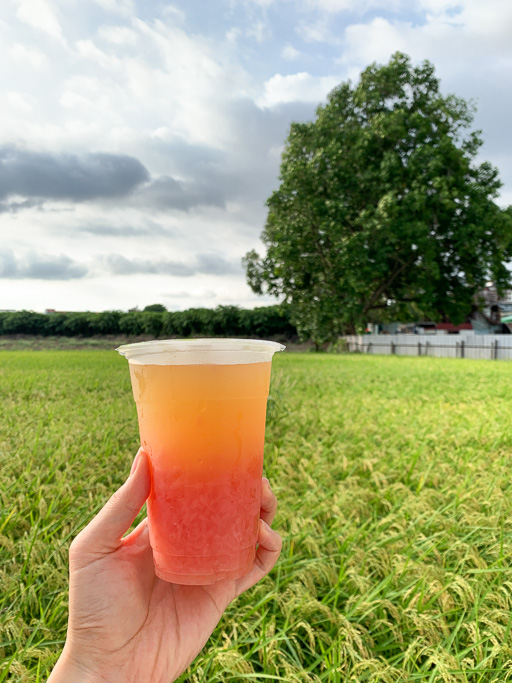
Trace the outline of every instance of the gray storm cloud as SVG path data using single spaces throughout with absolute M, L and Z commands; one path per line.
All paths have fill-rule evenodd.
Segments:
M 281 105 L 271 110 L 262 110 L 246 97 L 231 103 L 227 113 L 234 141 L 230 149 L 222 151 L 177 140 L 170 143 L 146 141 L 150 154 L 156 156 L 168 172 L 154 177 L 143 163 L 134 156 L 98 152 L 83 154 L 41 152 L 10 144 L 0 145 L 0 213 L 16 213 L 35 208 L 43 208 L 46 201 L 80 202 L 122 199 L 135 209 L 146 210 L 189 212 L 199 207 L 225 208 L 229 202 L 247 202 L 262 208 L 265 199 L 276 186 L 280 158 L 269 155 L 269 148 L 278 149 L 283 143 L 291 120 L 308 120 L 315 112 L 312 105 L 300 103 Z
M 131 156 L 102 153 L 93 153 L 81 155 L 48 153 L 32 151 L 12 146 L 1 146 L 0 151 L 0 201 L 15 196 L 53 200 L 69 200 L 79 202 L 94 199 L 122 197 L 133 191 L 136 187 L 149 180 L 149 173 L 139 160 Z
M 26 199 L 21 201 L 13 202 L 0 202 L 0 214 L 5 213 L 9 213 L 13 214 L 27 209 L 38 208 L 42 207 L 43 203 L 41 200 Z
M 202 183 L 196 182 L 185 182 L 177 180 L 169 176 L 161 176 L 139 190 L 135 198 L 137 203 L 160 209 L 177 209 L 185 212 L 199 206 L 210 206 L 225 207 L 224 193 L 221 188 L 217 188 L 213 183 L 207 182 Z
M 0 213 L 12 213 L 40 206 L 44 200 L 81 202 L 95 200 L 120 198 L 133 195 L 135 206 L 188 211 L 197 206 L 225 206 L 224 194 L 221 188 L 208 177 L 185 181 L 175 179 L 167 174 L 153 179 L 144 165 L 134 157 L 126 155 L 95 153 L 80 155 L 32 151 L 4 144 L 0 149 Z
M 14 253 L 8 249 L 0 250 L 0 278 L 11 279 L 67 280 L 78 279 L 85 277 L 89 270 L 83 265 L 64 255 L 53 255 L 37 254 L 33 253 L 21 258 L 16 257 Z

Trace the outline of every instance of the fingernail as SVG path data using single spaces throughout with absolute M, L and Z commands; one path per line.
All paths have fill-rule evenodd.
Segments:
M 139 449 L 133 461 L 130 472 L 130 475 L 131 477 L 134 473 L 137 467 L 140 457 L 141 449 Z

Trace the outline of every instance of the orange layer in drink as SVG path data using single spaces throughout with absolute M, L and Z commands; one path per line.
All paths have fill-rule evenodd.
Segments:
M 141 443 L 149 455 L 152 471 L 152 488 L 148 504 L 150 535 L 157 574 L 166 580 L 178 583 L 207 584 L 224 578 L 242 576 L 251 569 L 254 559 L 261 499 L 261 484 L 266 406 L 270 378 L 271 362 L 224 365 L 140 365 L 130 363 L 133 390 L 138 412 Z

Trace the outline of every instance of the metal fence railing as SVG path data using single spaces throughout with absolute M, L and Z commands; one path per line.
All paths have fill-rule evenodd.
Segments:
M 397 335 L 362 335 L 345 337 L 349 351 L 372 354 L 411 356 L 421 356 L 499 360 L 512 360 L 512 335 L 425 335 L 399 334 Z

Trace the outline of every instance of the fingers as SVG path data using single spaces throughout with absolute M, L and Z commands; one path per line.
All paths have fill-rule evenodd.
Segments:
M 130 475 L 123 485 L 113 495 L 92 521 L 82 531 L 72 543 L 71 551 L 90 554 L 102 554 L 116 550 L 121 544 L 121 539 L 133 522 L 149 495 L 151 486 L 149 464 L 147 454 L 140 448 L 133 463 Z
M 277 499 L 271 488 L 270 484 L 267 478 L 263 477 L 262 480 L 262 495 L 260 516 L 270 527 L 277 511 Z
M 123 537 L 122 542 L 123 547 L 126 547 L 138 545 L 145 545 L 149 544 L 149 538 L 148 521 L 147 516 L 138 524 L 136 528 L 127 535 Z
M 262 477 L 262 494 L 258 535 L 258 548 L 256 554 L 254 566 L 250 573 L 236 582 L 236 593 L 239 595 L 259 581 L 272 570 L 279 556 L 282 546 L 282 540 L 279 534 L 270 527 L 276 514 L 277 506 L 277 499 L 271 488 L 268 478 Z
M 249 574 L 237 580 L 236 585 L 236 592 L 237 596 L 244 592 L 258 582 L 272 570 L 278 560 L 282 546 L 282 540 L 279 534 L 269 526 L 266 522 L 261 519 L 259 523 L 258 548 L 253 568 Z

